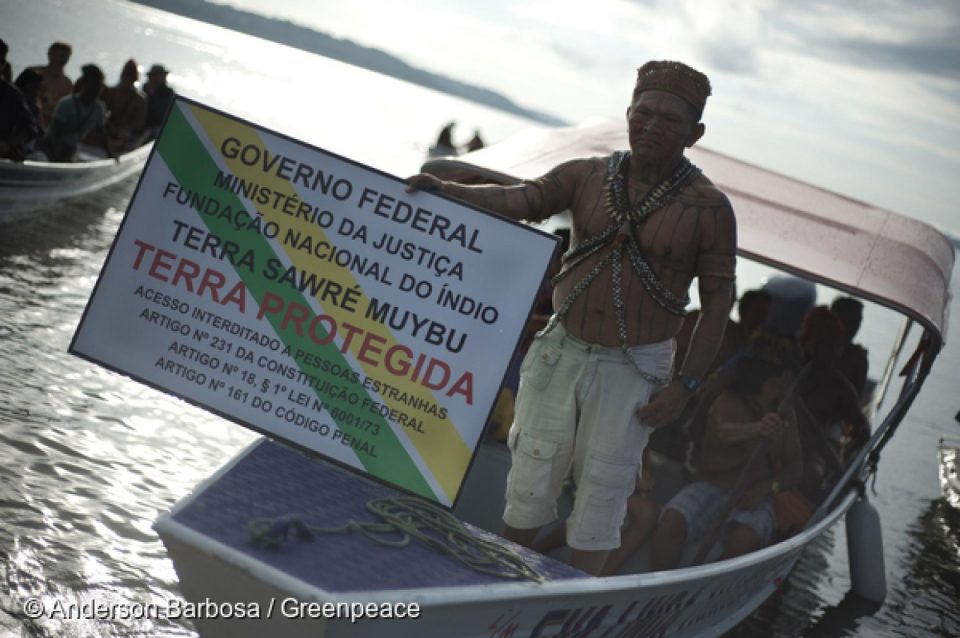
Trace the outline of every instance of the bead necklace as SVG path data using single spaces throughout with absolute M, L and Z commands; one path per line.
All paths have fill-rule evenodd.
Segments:
M 550 280 L 555 284 L 571 272 L 575 267 L 607 245 L 613 246 L 611 252 L 597 263 L 572 289 L 541 333 L 548 333 L 566 316 L 575 301 L 601 272 L 610 266 L 612 279 L 612 294 L 619 341 L 625 358 L 631 360 L 642 378 L 659 385 L 667 384 L 668 379 L 659 378 L 640 369 L 631 355 L 627 344 L 626 309 L 623 297 L 623 275 L 621 266 L 624 250 L 633 269 L 655 302 L 672 314 L 683 316 L 689 300 L 689 295 L 677 296 L 663 284 L 641 250 L 636 232 L 641 222 L 676 196 L 689 179 L 700 174 L 700 170 L 684 157 L 674 173 L 655 187 L 634 207 L 629 205 L 626 186 L 629 152 L 618 152 L 611 156 L 608 165 L 606 203 L 611 222 L 602 232 L 595 236 L 586 238 L 564 256 L 564 269 Z
M 632 229 L 640 222 L 674 198 L 685 183 L 693 176 L 701 171 L 685 157 L 681 157 L 681 161 L 672 175 L 658 184 L 635 206 L 630 205 L 627 193 L 627 174 L 629 167 L 630 152 L 622 152 L 611 157 L 611 170 L 608 177 L 606 193 L 606 205 L 611 218 L 615 220 L 618 226 L 629 220 Z

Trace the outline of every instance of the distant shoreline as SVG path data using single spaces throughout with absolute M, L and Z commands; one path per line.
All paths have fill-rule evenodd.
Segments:
M 131 2 L 162 10 L 289 46 L 380 73 L 549 125 L 561 126 L 569 123 L 550 114 L 520 106 L 499 93 L 414 67 L 400 59 L 381 50 L 360 45 L 348 40 L 336 38 L 322 32 L 284 20 L 271 18 L 211 2 L 190 0 L 129 0 Z

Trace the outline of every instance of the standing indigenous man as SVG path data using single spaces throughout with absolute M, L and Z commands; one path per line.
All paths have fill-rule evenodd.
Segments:
M 736 230 L 734 213 L 726 197 L 684 157 L 684 150 L 698 141 L 706 129 L 699 119 L 711 90 L 707 76 L 681 63 L 665 61 L 644 64 L 638 74 L 627 116 L 630 151 L 564 162 L 538 179 L 511 186 L 464 186 L 421 174 L 408 179 L 408 189 L 435 191 L 516 219 L 543 220 L 568 208 L 573 213 L 572 244 L 554 281 L 555 314 L 530 349 L 523 364 L 514 421 L 508 441 L 513 459 L 507 487 L 504 536 L 529 547 L 541 527 L 557 518 L 556 501 L 572 466 L 576 490 L 574 508 L 567 523 L 567 543 L 572 549 L 573 566 L 598 574 L 611 550 L 617 548 L 627 500 L 635 487 L 643 450 L 653 428 L 668 424 L 679 415 L 711 364 L 728 319 L 735 264 Z M 687 357 L 671 380 L 675 337 L 682 323 L 692 278 L 698 277 L 702 310 Z

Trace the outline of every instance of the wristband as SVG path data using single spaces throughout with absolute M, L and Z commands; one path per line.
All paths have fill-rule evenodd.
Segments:
M 680 375 L 675 379 L 691 392 L 695 392 L 701 387 L 703 382 L 701 380 L 688 376 L 684 375 Z

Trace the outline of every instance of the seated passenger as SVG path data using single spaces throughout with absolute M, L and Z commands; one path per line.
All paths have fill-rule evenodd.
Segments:
M 798 412 L 801 438 L 806 462 L 805 467 L 804 490 L 808 497 L 815 500 L 825 487 L 823 481 L 842 470 L 849 443 L 862 444 L 869 436 L 869 424 L 861 409 L 858 395 L 853 386 L 838 367 L 844 345 L 844 328 L 837 316 L 825 306 L 816 306 L 805 317 L 799 336 L 805 359 L 812 367 L 812 374 L 805 376 L 800 388 L 802 401 Z
M 688 469 L 702 434 L 706 410 L 729 380 L 728 369 L 743 350 L 752 334 L 764 324 L 770 304 L 770 294 L 758 289 L 745 292 L 737 303 L 739 322 L 729 318 L 719 350 L 709 370 L 706 382 L 697 391 L 678 421 L 670 426 L 658 428 L 652 433 L 648 446 L 660 454 L 686 465 Z M 699 310 L 692 310 L 686 317 L 676 338 L 677 349 L 676 362 L 684 361 L 691 334 L 699 317 Z
M 43 131 L 41 124 L 41 117 L 38 98 L 42 82 L 42 77 L 36 72 L 29 69 L 24 69 L 15 79 L 14 84 L 20 91 L 23 96 L 30 111 L 33 115 L 37 125 L 39 133 L 42 135 Z
M 72 54 L 72 49 L 69 44 L 62 42 L 54 42 L 47 50 L 48 64 L 29 67 L 31 70 L 39 74 L 43 79 L 38 99 L 41 112 L 41 125 L 45 130 L 49 127 L 55 109 L 60 100 L 70 95 L 74 91 L 74 86 L 69 76 L 65 74 L 64 70 Z
M 739 324 L 743 331 L 745 342 L 760 328 L 765 324 L 771 303 L 771 297 L 769 293 L 761 289 L 747 290 L 740 298 L 738 305 Z
M 130 151 L 140 145 L 146 120 L 147 106 L 146 96 L 135 86 L 139 76 L 137 64 L 132 58 L 126 62 L 122 69 L 119 81 L 116 85 L 106 88 L 103 95 L 103 101 L 108 113 L 106 132 L 110 139 L 111 148 L 120 153 Z M 102 140 L 96 138 L 96 131 L 86 140 L 93 145 L 102 145 Z
M 106 121 L 106 113 L 104 105 L 99 99 L 103 86 L 104 75 L 97 65 L 89 64 L 83 67 L 81 77 L 77 83 L 78 92 L 62 99 L 57 105 L 41 146 L 48 159 L 55 162 L 68 162 L 73 161 L 78 145 L 83 138 L 95 129 L 103 129 Z M 105 146 L 108 155 L 114 156 L 104 135 Z
M 0 38 L 0 78 L 9 82 L 13 81 L 12 72 L 12 68 L 7 60 L 7 56 L 9 49 L 8 45 Z
M 13 84 L 0 78 L 0 158 L 5 158 L 17 161 L 23 161 L 28 153 L 28 145 L 39 136 L 39 128 L 35 117 L 21 91 Z
M 769 333 L 795 338 L 801 328 L 803 320 L 807 313 L 816 305 L 817 293 L 815 284 L 808 280 L 790 275 L 774 275 L 764 285 L 762 290 L 769 295 L 770 301 L 764 328 Z
M 801 447 L 792 406 L 795 395 L 791 391 L 799 362 L 799 356 L 790 340 L 759 335 L 751 339 L 747 348 L 736 364 L 731 383 L 710 406 L 703 441 L 697 456 L 695 481 L 684 488 L 665 505 L 653 537 L 651 564 L 654 571 L 675 568 L 680 564 L 687 541 L 696 542 L 702 555 L 718 540 L 722 541 L 722 560 L 762 548 L 774 539 L 775 527 L 773 495 L 798 483 L 802 474 Z
M 844 345 L 838 366 L 841 372 L 849 379 L 861 400 L 865 398 L 864 394 L 868 373 L 868 354 L 866 349 L 862 346 L 853 342 L 862 323 L 863 305 L 859 300 L 851 297 L 839 297 L 832 302 L 830 308 L 840 320 L 844 328 Z
M 799 337 L 805 360 L 811 363 L 816 372 L 805 379 L 801 389 L 803 403 L 823 428 L 837 421 L 843 421 L 851 428 L 854 439 L 862 442 L 869 437 L 869 424 L 860 407 L 855 389 L 839 367 L 845 342 L 845 329 L 837 315 L 824 306 L 818 306 L 810 311 L 804 321 Z
M 728 363 L 743 350 L 749 338 L 755 330 L 764 324 L 770 303 L 770 295 L 762 290 L 749 290 L 742 295 L 737 303 L 739 322 L 729 318 L 724 333 L 720 347 L 707 374 L 714 372 Z M 689 344 L 689 340 L 700 314 L 700 310 L 694 309 L 687 314 L 680 331 L 676 337 L 677 347 L 676 362 L 683 362 Z
M 167 83 L 168 70 L 162 65 L 154 64 L 147 73 L 147 81 L 144 86 L 147 102 L 147 111 L 144 129 L 144 141 L 150 141 L 157 137 L 175 97 L 175 92 Z

